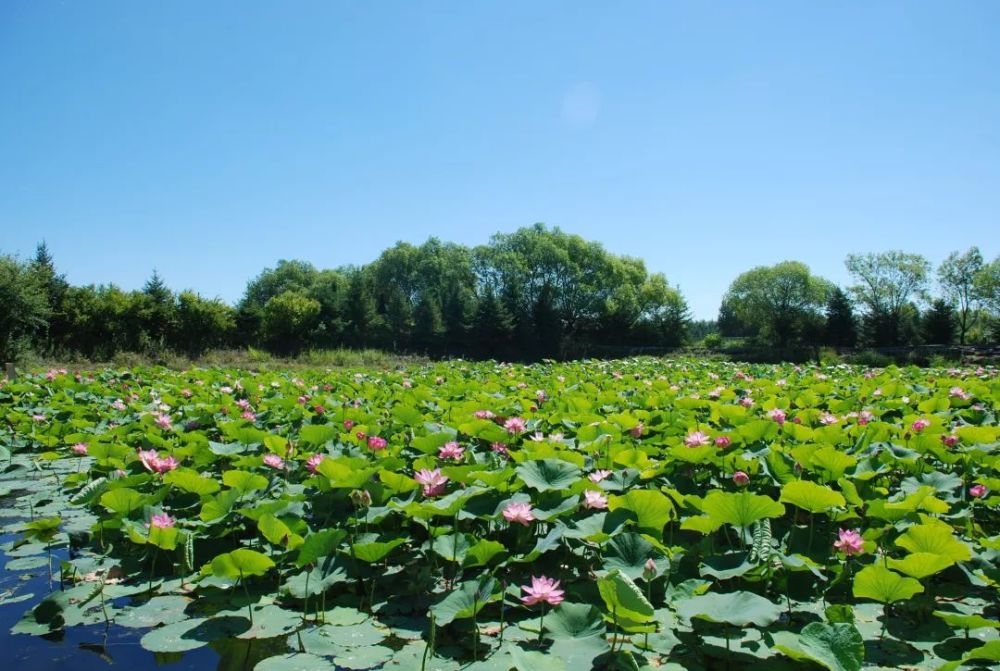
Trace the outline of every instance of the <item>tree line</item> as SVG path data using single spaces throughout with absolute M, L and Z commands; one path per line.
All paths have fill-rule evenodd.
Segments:
M 0 358 L 9 359 L 28 348 L 54 357 L 75 353 L 99 360 L 120 351 L 157 352 L 169 350 L 193 356 L 215 348 L 255 346 L 285 356 L 313 348 L 373 348 L 430 355 L 525 360 L 582 356 L 602 344 L 662 347 L 683 345 L 690 313 L 681 292 L 660 273 L 649 273 L 640 259 L 611 254 L 599 244 L 540 224 L 493 236 L 488 244 L 472 248 L 431 238 L 420 246 L 399 242 L 368 265 L 321 270 L 304 261 L 284 260 L 249 281 L 243 296 L 235 306 L 188 291 L 173 292 L 156 271 L 141 290 L 125 291 L 113 285 L 72 286 L 60 275 L 44 242 L 29 261 L 0 256 L 0 297 L 10 308 L 0 320 Z
M 938 295 L 929 294 L 932 268 L 925 258 L 899 251 L 850 255 L 845 263 L 855 283 L 845 289 L 811 273 L 807 266 L 793 260 L 739 274 L 723 297 L 717 321 L 692 321 L 684 295 L 660 273 L 649 273 L 640 259 L 611 254 L 598 243 L 540 224 L 493 236 L 486 245 L 471 248 L 431 238 L 420 246 L 399 242 L 368 265 L 320 269 L 305 261 L 283 260 L 252 278 L 235 306 L 185 290 L 175 293 L 155 270 L 141 290 L 125 291 L 112 284 L 75 286 L 64 280 L 44 242 L 29 261 L 0 254 L 0 360 L 10 360 L 29 349 L 53 359 L 77 354 L 93 359 L 106 359 L 121 351 L 152 353 L 171 351 L 194 357 L 214 348 L 258 347 L 280 355 L 294 355 L 309 348 L 373 348 L 438 357 L 454 356 L 514 360 L 578 357 L 641 348 L 672 348 L 700 340 L 710 344 L 728 336 L 781 353 L 808 346 L 870 347 L 996 340 L 1000 309 L 1000 258 L 987 263 L 977 248 L 951 254 L 937 270 Z
M 804 263 L 789 261 L 745 271 L 733 281 L 722 300 L 717 323 L 721 336 L 748 338 L 750 342 L 782 350 L 823 345 L 842 348 L 909 347 L 926 344 L 942 345 L 997 342 L 1000 330 L 1000 257 L 987 263 L 977 247 L 961 252 L 952 252 L 936 269 L 936 292 L 931 292 L 933 274 L 931 262 L 917 254 L 895 251 L 848 255 L 845 264 L 854 284 L 844 288 L 813 274 Z

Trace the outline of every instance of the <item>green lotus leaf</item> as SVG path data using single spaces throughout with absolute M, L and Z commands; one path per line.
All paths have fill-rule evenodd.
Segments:
M 785 511 L 784 505 L 767 496 L 754 494 L 748 491 L 736 493 L 713 491 L 707 495 L 702 503 L 702 509 L 712 522 L 720 524 L 728 524 L 740 528 L 748 526 L 757 521 L 767 518 L 774 518 L 782 516 Z
M 913 578 L 922 579 L 939 572 L 957 563 L 953 558 L 927 552 L 916 552 L 906 556 L 902 559 L 887 559 L 888 568 L 898 571 Z
M 913 553 L 924 553 L 935 554 L 956 561 L 968 561 L 971 557 L 971 551 L 967 545 L 955 537 L 951 528 L 943 522 L 931 521 L 928 517 L 925 523 L 911 526 L 901 535 L 896 539 L 895 544 Z
M 765 598 L 751 592 L 739 591 L 722 594 L 709 593 L 677 602 L 676 611 L 678 615 L 688 620 L 695 618 L 743 627 L 750 626 L 766 627 L 778 620 L 783 608 Z
M 871 599 L 885 604 L 889 604 L 911 598 L 915 594 L 925 591 L 923 587 L 916 579 L 902 576 L 880 565 L 868 565 L 854 576 L 853 593 L 855 597 Z
M 818 622 L 813 622 L 806 625 L 798 635 L 787 632 L 775 632 L 774 637 L 774 648 L 797 661 L 811 661 L 832 671 L 859 671 L 862 667 L 865 651 L 862 635 L 852 624 L 842 623 L 829 624 Z
M 262 553 L 244 548 L 240 548 L 231 552 L 216 556 L 210 563 L 211 573 L 217 577 L 233 579 L 244 577 L 264 575 L 268 571 L 275 566 L 274 562 L 268 557 Z
M 516 468 L 517 475 L 526 485 L 540 492 L 565 489 L 571 486 L 581 478 L 581 472 L 578 467 L 559 459 L 543 459 L 524 462 Z
M 100 498 L 100 503 L 103 507 L 111 512 L 124 516 L 129 516 L 134 511 L 142 507 L 145 497 L 134 489 L 124 487 L 111 490 L 104 493 Z
M 322 671 L 326 670 L 334 671 L 338 668 L 331 662 L 321 657 L 307 653 L 295 652 L 266 658 L 257 663 L 253 671 Z
M 598 589 L 603 600 L 609 616 L 621 626 L 621 619 L 626 619 L 639 624 L 644 624 L 652 622 L 654 618 L 654 609 L 642 592 L 629 577 L 618 570 L 613 570 L 597 580 Z
M 842 495 L 829 487 L 804 480 L 797 480 L 786 484 L 782 487 L 780 501 L 790 503 L 795 506 L 813 513 L 830 512 L 834 508 L 842 508 L 846 506 L 846 501 Z
M 659 491 L 646 489 L 634 489 L 621 496 L 615 495 L 609 497 L 609 510 L 614 511 L 621 509 L 635 514 L 638 529 L 653 536 L 657 539 L 662 540 L 664 527 L 675 515 L 675 507 L 671 499 Z
M 213 494 L 219 491 L 220 487 L 218 481 L 214 479 L 201 476 L 196 471 L 181 468 L 167 473 L 164 477 L 164 482 L 184 491 L 201 496 Z
M 242 493 L 265 489 L 268 484 L 268 479 L 261 475 L 246 471 L 236 470 L 224 471 L 222 478 L 225 485 Z
M 347 535 L 346 531 L 338 529 L 326 529 L 307 535 L 299 549 L 299 553 L 295 563 L 299 568 L 315 563 L 320 559 L 335 553 L 340 544 Z
M 487 604 L 500 600 L 502 593 L 498 582 L 488 575 L 485 579 L 466 581 L 450 592 L 439 602 L 431 606 L 430 610 L 437 625 L 446 625 L 457 619 L 465 619 L 475 617 Z

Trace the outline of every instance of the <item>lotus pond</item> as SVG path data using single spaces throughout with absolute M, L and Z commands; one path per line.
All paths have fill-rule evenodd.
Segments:
M 110 664 L 273 671 L 359 669 L 534 671 L 600 669 L 992 669 L 1000 659 L 1000 462 L 996 416 L 1000 385 L 996 369 L 883 369 L 796 367 L 638 359 L 525 366 L 455 362 L 394 371 L 133 370 L 70 374 L 55 370 L 0 384 L 0 539 L 5 567 L 0 584 L 0 624 L 11 627 L 0 646 L 17 669 L 102 668 Z

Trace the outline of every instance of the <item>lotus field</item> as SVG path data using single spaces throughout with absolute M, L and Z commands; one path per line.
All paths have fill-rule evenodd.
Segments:
M 6 574 L 43 576 L 49 588 L 26 593 L 27 580 L 2 582 L 0 610 L 18 609 L 12 637 L 57 636 L 74 628 L 129 633 L 163 663 L 194 651 L 240 645 L 241 657 L 225 667 L 269 671 L 363 669 L 532 671 L 618 669 L 994 668 L 1000 659 L 1000 432 L 995 421 L 1000 385 L 995 369 L 867 369 L 852 367 L 739 366 L 728 362 L 637 360 L 523 366 L 453 362 L 393 371 L 274 371 L 137 369 L 73 375 L 58 370 L 4 382 L 0 389 L 0 509 L 5 535 Z

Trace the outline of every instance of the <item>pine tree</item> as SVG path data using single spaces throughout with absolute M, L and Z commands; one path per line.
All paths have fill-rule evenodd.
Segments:
M 487 290 L 486 294 L 480 299 L 472 327 L 471 332 L 475 349 L 480 356 L 489 358 L 504 359 L 508 357 L 511 338 L 513 331 L 513 322 L 507 311 L 491 290 Z
M 932 303 L 931 307 L 924 315 L 922 321 L 922 330 L 924 338 L 928 344 L 949 345 L 954 342 L 956 326 L 956 317 L 954 308 L 942 299 L 937 299 Z
M 348 324 L 347 331 L 352 345 L 364 347 L 370 345 L 373 340 L 373 333 L 377 327 L 379 319 L 375 303 L 362 270 L 357 270 L 351 274 L 345 304 L 345 312 Z
M 841 347 L 854 347 L 857 343 L 857 321 L 854 314 L 851 300 L 841 288 L 837 287 L 831 293 L 825 309 L 825 344 Z
M 562 345 L 562 322 L 554 304 L 555 293 L 551 285 L 547 284 L 542 287 L 533 309 L 534 326 L 538 341 L 538 356 L 545 358 L 556 358 L 560 356 Z
M 421 296 L 414 311 L 414 319 L 413 342 L 414 347 L 425 353 L 437 353 L 443 350 L 444 343 L 445 329 L 440 305 L 438 299 L 433 293 L 425 292 Z

